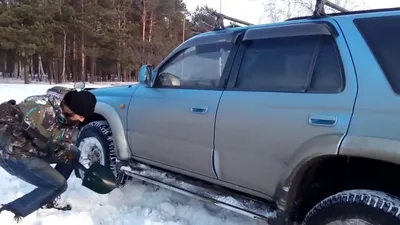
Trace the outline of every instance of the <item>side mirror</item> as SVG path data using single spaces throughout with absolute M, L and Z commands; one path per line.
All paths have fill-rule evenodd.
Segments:
M 75 88 L 73 89 L 78 89 L 83 90 L 85 87 L 85 82 L 76 82 L 77 83 L 74 83 L 73 87 Z
M 152 80 L 153 66 L 149 65 L 144 65 L 140 68 L 139 73 L 139 81 L 141 84 L 150 85 L 150 84 Z

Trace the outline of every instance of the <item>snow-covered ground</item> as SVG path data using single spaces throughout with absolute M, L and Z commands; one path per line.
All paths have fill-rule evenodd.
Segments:
M 5 78 L 1 76 L 1 71 L 0 73 L 0 84 L 24 84 L 24 80 L 20 78 L 14 78 L 16 77 L 9 78 L 7 77 Z M 97 82 L 94 85 L 98 87 L 103 86 L 118 85 L 125 84 L 129 84 L 132 82 Z M 30 80 L 30 84 L 36 84 L 45 85 L 49 85 L 49 82 L 45 81 Z M 73 83 L 72 82 L 68 82 L 66 83 L 61 84 L 64 85 L 71 85 L 72 87 Z M 88 84 L 91 85 L 93 84 Z M 55 85 L 54 83 L 53 85 Z
M 66 224 L 87 225 L 202 225 L 224 225 L 233 224 L 248 225 L 257 224 L 256 222 L 231 212 L 208 205 L 203 202 L 160 188 L 150 185 L 145 185 L 137 181 L 133 181 L 121 189 L 117 189 L 107 195 L 99 195 L 81 186 L 81 182 L 73 175 L 69 181 L 69 187 L 66 193 L 61 197 L 72 204 L 74 210 L 67 212 L 61 212 L 53 210 L 38 210 L 22 220 L 22 225 L 52 225 L 57 224 L 62 225 Z M 10 175 L 0 168 L 0 204 L 8 202 L 32 190 L 34 187 Z M 30 95 L 42 94 L 53 85 L 35 84 L 23 85 L 25 84 L 5 84 L 0 82 L 0 102 L 12 99 L 19 101 Z M 13 219 L 13 215 L 7 212 L 0 213 L 0 225 L 11 225 L 16 224 Z M 88 85 L 91 86 L 107 86 L 103 84 L 101 85 Z M 72 84 L 65 84 L 62 86 L 72 86 Z

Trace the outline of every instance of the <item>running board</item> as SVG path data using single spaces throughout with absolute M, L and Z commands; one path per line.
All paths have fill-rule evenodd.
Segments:
M 268 222 L 269 219 L 274 219 L 275 215 L 274 203 L 259 200 L 240 195 L 233 191 L 228 190 L 219 186 L 210 184 L 182 175 L 169 172 L 140 163 L 130 163 L 130 166 L 124 166 L 120 167 L 120 171 L 131 177 L 165 188 L 178 193 L 204 201 L 212 203 L 218 206 L 262 222 Z

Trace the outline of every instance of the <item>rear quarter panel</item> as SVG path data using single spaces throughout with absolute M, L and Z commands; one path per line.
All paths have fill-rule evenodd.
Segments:
M 400 164 L 400 97 L 393 91 L 380 66 L 360 33 L 354 23 L 354 18 L 400 15 L 400 11 L 393 11 L 391 12 L 384 12 L 354 16 L 341 16 L 336 19 L 343 31 L 353 58 L 354 65 L 356 70 L 359 87 L 357 100 L 355 106 L 354 113 L 348 133 L 341 146 L 340 154 L 358 156 L 386 161 Z
M 299 23 L 319 21 L 325 21 L 331 23 L 340 33 L 336 40 L 345 75 L 345 87 L 343 92 L 335 94 L 307 93 L 259 92 L 252 92 L 228 90 L 224 92 L 219 106 L 215 134 L 215 154 L 214 159 L 218 176 L 222 180 L 233 183 L 272 197 L 276 199 L 285 199 L 279 190 L 283 190 L 283 195 L 295 188 L 294 180 L 301 168 L 313 159 L 320 156 L 337 154 L 341 141 L 347 132 L 351 117 L 357 90 L 357 83 L 353 64 L 346 42 L 335 21 L 329 18 L 306 21 L 295 21 L 290 23 Z M 332 127 L 311 126 L 308 121 L 312 114 L 319 115 L 335 115 L 338 119 L 336 126 Z
M 351 52 L 349 50 L 347 42 L 341 29 L 334 19 L 330 18 L 316 19 L 315 22 L 320 20 L 330 22 L 337 30 L 339 34 L 336 41 L 343 66 L 346 81 L 344 92 L 338 95 L 344 95 L 342 99 L 348 102 L 348 111 L 342 119 L 346 119 L 345 127 L 339 132 L 326 133 L 326 135 L 322 135 L 316 136 L 311 139 L 304 140 L 290 155 L 286 155 L 286 167 L 281 176 L 273 197 L 277 202 L 278 208 L 284 211 L 288 208 L 291 208 L 294 202 L 292 201 L 297 192 L 297 188 L 302 180 L 304 174 L 309 166 L 323 157 L 337 155 L 341 144 L 347 134 L 352 118 L 353 109 L 357 94 L 358 88 L 356 72 L 354 66 Z M 325 101 L 326 109 L 327 111 L 330 103 L 332 108 L 338 107 L 337 104 L 344 104 L 344 102 L 338 101 L 333 101 L 329 95 L 324 96 L 326 97 L 321 96 L 321 101 Z M 304 130 L 298 130 L 298 132 L 304 132 Z

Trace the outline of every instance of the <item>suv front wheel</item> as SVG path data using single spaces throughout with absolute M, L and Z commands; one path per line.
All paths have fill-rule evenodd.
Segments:
M 112 170 L 118 181 L 118 186 L 124 185 L 126 180 L 128 179 L 126 175 L 119 171 L 117 167 L 116 152 L 115 146 L 113 140 L 111 129 L 106 121 L 93 121 L 84 126 L 81 130 L 79 136 L 77 140 L 77 145 L 81 152 L 80 163 L 86 167 L 86 168 L 90 167 L 93 163 L 99 163 L 104 166 Z M 75 175 L 79 178 L 83 179 L 84 175 L 83 171 L 79 170 L 75 170 Z
M 316 205 L 307 215 L 302 224 L 303 225 L 340 225 L 344 224 L 355 225 L 383 225 L 400 224 L 400 199 L 394 196 L 392 196 L 383 192 L 368 190 L 351 190 L 338 193 L 325 199 Z

